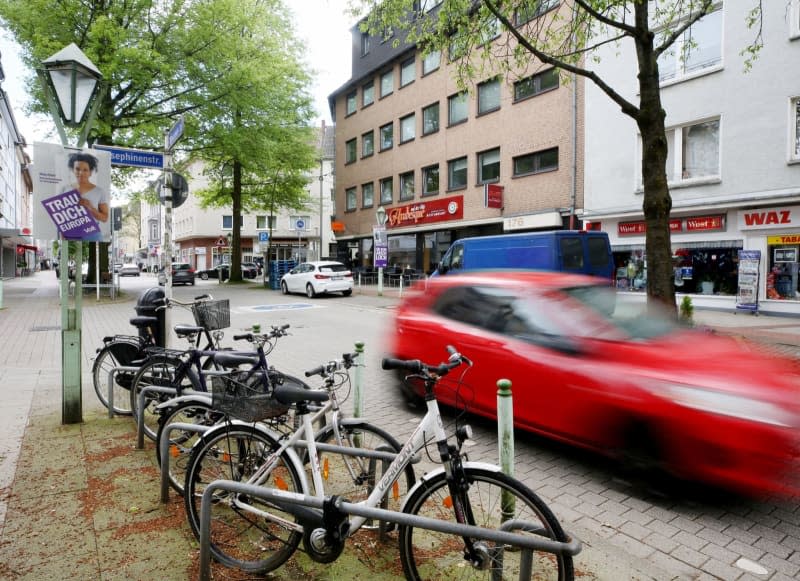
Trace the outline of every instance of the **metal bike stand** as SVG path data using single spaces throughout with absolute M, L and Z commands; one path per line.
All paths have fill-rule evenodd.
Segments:
M 409 526 L 469 538 L 487 540 L 500 544 L 557 554 L 577 555 L 582 547 L 581 541 L 565 531 L 566 535 L 572 540 L 568 542 L 560 542 L 534 536 L 527 536 L 503 530 L 497 530 L 445 521 L 394 511 L 369 507 L 347 502 L 339 498 L 334 505 L 336 509 L 347 514 Z M 227 480 L 216 480 L 208 485 L 202 495 L 199 527 L 200 531 L 200 556 L 199 569 L 200 581 L 210 581 L 210 530 L 212 498 L 217 490 L 246 495 L 280 505 L 297 504 L 319 510 L 331 497 L 322 498 L 268 488 Z M 519 521 L 514 521 L 507 527 L 517 530 L 538 530 L 536 524 Z
M 139 367 L 129 366 L 121 366 L 110 369 L 109 373 L 108 380 L 108 396 L 107 400 L 108 404 L 108 418 L 114 418 L 114 402 L 113 389 L 114 385 L 113 380 L 116 373 L 121 372 L 134 372 L 138 371 Z
M 173 396 L 177 395 L 177 389 L 163 386 L 146 386 L 138 393 L 137 422 L 137 438 L 136 449 L 144 449 L 144 415 L 145 397 L 151 393 L 160 393 Z
M 160 499 L 161 503 L 167 503 L 169 499 L 169 464 L 170 460 L 169 451 L 170 436 L 173 430 L 181 430 L 187 432 L 191 431 L 200 434 L 204 433 L 214 426 L 176 422 L 166 426 L 158 443 L 161 461 L 160 486 Z

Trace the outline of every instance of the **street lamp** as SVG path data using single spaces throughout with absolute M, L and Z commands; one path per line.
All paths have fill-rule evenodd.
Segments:
M 99 70 L 79 48 L 73 43 L 42 62 L 43 69 L 36 70 L 64 148 L 69 145 L 64 127 L 77 128 L 84 125 L 76 147 L 82 147 L 94 122 L 100 98 L 102 76 Z M 70 307 L 68 274 L 69 253 L 68 246 L 72 244 L 62 238 L 60 259 L 61 269 L 62 358 L 62 423 L 82 423 L 81 380 L 81 362 L 82 358 L 81 337 L 82 268 L 82 243 L 75 244 L 75 282 L 74 305 Z
M 378 296 L 382 296 L 383 292 L 383 267 L 385 266 L 387 256 L 377 257 L 376 253 L 379 251 L 379 247 L 386 250 L 385 241 L 385 226 L 388 217 L 384 208 L 381 205 L 376 212 L 376 217 L 378 228 L 373 243 L 373 254 L 375 262 L 378 267 Z

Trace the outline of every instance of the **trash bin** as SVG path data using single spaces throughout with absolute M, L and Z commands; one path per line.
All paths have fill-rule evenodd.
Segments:
M 154 287 L 146 290 L 139 296 L 135 309 L 138 316 L 150 316 L 158 318 L 158 322 L 154 331 L 155 341 L 158 346 L 166 347 L 165 309 L 156 310 L 161 304 L 156 302 L 164 298 L 165 294 L 163 289 L 159 287 Z M 140 336 L 144 336 L 144 330 L 140 330 Z

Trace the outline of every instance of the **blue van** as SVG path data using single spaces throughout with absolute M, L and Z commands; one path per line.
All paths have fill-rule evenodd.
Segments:
M 615 272 L 613 258 L 607 233 L 598 231 L 557 230 L 551 231 L 464 238 L 455 241 L 446 252 L 433 276 L 451 274 L 482 269 L 534 269 L 586 274 L 605 278 L 611 281 Z

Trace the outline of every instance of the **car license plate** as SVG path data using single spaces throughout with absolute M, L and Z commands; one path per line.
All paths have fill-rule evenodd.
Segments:
M 331 279 L 335 281 L 340 280 L 344 279 L 343 278 L 342 276 L 332 276 Z

